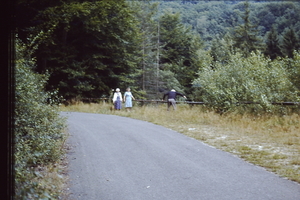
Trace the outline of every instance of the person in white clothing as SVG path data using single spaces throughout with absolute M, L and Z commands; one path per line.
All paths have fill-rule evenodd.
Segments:
M 127 111 L 131 111 L 130 110 L 132 107 L 132 99 L 135 100 L 135 99 L 132 94 L 129 87 L 128 89 L 127 87 L 127 90 L 124 94 L 124 98 L 125 106 L 127 110 Z
M 115 110 L 121 110 L 122 106 L 122 95 L 119 88 L 117 88 L 115 93 L 114 94 L 113 98 L 113 102 Z

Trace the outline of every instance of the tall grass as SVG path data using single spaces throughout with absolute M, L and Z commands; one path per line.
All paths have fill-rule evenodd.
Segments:
M 94 104 L 86 104 L 78 102 L 71 105 L 61 107 L 61 111 L 69 111 L 95 113 L 110 114 L 138 119 L 154 123 L 174 130 L 191 137 L 195 138 L 215 147 L 234 154 L 254 164 L 264 167 L 268 170 L 276 173 L 281 176 L 286 177 L 294 181 L 300 182 L 300 118 L 299 114 L 294 114 L 282 116 L 272 115 L 266 115 L 256 116 L 248 114 L 229 113 L 225 115 L 220 115 L 206 109 L 201 106 L 195 106 L 191 107 L 188 105 L 182 104 L 178 106 L 176 111 L 166 111 L 166 105 L 150 104 L 146 106 L 134 106 L 130 113 L 125 110 L 117 111 L 111 110 L 111 104 L 106 103 Z

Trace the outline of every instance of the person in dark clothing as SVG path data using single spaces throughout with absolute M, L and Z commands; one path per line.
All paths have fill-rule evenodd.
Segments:
M 176 92 L 173 88 L 172 90 L 164 94 L 163 99 L 164 100 L 166 96 L 168 96 L 168 100 L 167 98 L 168 103 L 167 103 L 168 105 L 167 110 L 169 111 L 170 106 L 172 105 L 174 110 L 176 110 L 176 96 L 179 95 L 185 98 L 186 98 L 186 96 L 178 92 Z

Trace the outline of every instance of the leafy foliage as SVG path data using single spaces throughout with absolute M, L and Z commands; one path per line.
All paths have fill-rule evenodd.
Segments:
M 165 92 L 171 90 L 169 89 L 174 89 L 179 92 L 184 93 L 184 88 L 176 78 L 175 74 L 171 71 L 164 70 L 160 70 L 159 75 L 160 79 L 162 80 L 166 80 L 168 81 L 164 82 L 164 87 L 159 89 L 161 89 L 161 92 Z M 161 95 L 160 98 L 162 97 Z
M 211 66 L 206 66 L 203 70 L 199 72 L 199 78 L 194 81 L 194 84 L 197 84 L 201 86 L 203 100 L 209 104 L 208 106 L 215 109 L 220 112 L 224 112 L 236 108 L 237 102 L 247 102 L 247 101 L 260 103 L 252 108 L 254 112 L 275 112 L 277 107 L 272 105 L 272 102 L 297 101 L 299 100 L 299 91 L 291 81 L 287 69 L 283 66 L 281 61 L 266 59 L 261 53 L 251 53 L 251 55 L 247 58 L 242 57 L 241 54 L 232 55 L 228 63 L 224 65 L 217 62 L 212 70 Z M 279 112 L 285 112 L 284 108 Z
M 49 73 L 49 79 L 47 83 L 47 89 L 50 90 L 58 88 L 61 95 L 68 99 L 76 97 L 98 97 L 109 94 L 110 88 L 121 87 L 125 87 L 130 84 L 128 77 L 132 74 L 136 73 L 135 68 L 136 59 L 135 55 L 136 47 L 136 22 L 124 1 L 97 1 L 77 3 L 79 2 L 65 3 L 59 6 L 49 7 L 40 13 L 35 17 L 43 22 L 33 29 L 33 34 L 36 35 L 41 32 L 48 33 L 48 37 L 44 38 L 40 38 L 38 49 L 35 54 L 37 61 L 36 71 L 40 73 Z
M 109 95 L 112 88 L 120 87 L 122 90 L 129 86 L 139 96 L 145 98 L 151 98 L 160 96 L 158 91 L 175 87 L 185 93 L 194 100 L 201 98 L 203 90 L 198 90 L 192 94 L 193 89 L 203 86 L 196 80 L 198 71 L 203 69 L 217 72 L 223 67 L 232 65 L 232 54 L 248 56 L 252 57 L 251 52 L 266 46 L 264 55 L 279 63 L 280 56 L 287 56 L 292 58 L 294 50 L 299 50 L 300 16 L 300 4 L 296 2 L 268 2 L 212 1 L 153 1 L 149 0 L 137 1 L 116 0 L 106 1 L 98 1 L 88 0 L 84 1 L 72 0 L 54 2 L 49 0 L 37 1 L 17 0 L 17 7 L 18 13 L 17 18 L 21 23 L 17 23 L 18 32 L 23 41 L 34 47 L 38 44 L 38 48 L 35 52 L 36 62 L 34 70 L 49 77 L 46 83 L 46 88 L 50 91 L 59 89 L 59 94 L 68 99 L 76 97 L 104 97 Z M 290 61 L 282 62 L 292 83 L 298 87 L 297 69 L 293 65 L 297 62 Z
M 281 60 L 282 64 L 283 67 L 284 65 L 287 70 L 290 78 L 290 79 L 295 86 L 296 87 L 300 90 L 300 52 L 298 51 L 294 51 L 293 54 L 293 59 L 288 58 Z
M 14 153 L 15 161 L 15 199 L 43 199 L 50 196 L 49 192 L 40 186 L 38 182 L 34 181 L 36 177 L 42 176 L 36 169 L 37 166 L 44 165 L 55 162 L 59 159 L 62 153 L 62 143 L 64 139 L 64 135 L 62 132 L 65 125 L 63 120 L 59 115 L 57 107 L 55 104 L 47 104 L 47 99 L 51 96 L 56 96 L 56 93 L 44 93 L 44 86 L 47 80 L 47 76 L 35 74 L 31 71 L 35 64 L 35 60 L 24 55 L 27 50 L 25 46 L 21 43 L 17 43 L 16 49 L 17 51 L 16 73 L 15 75 L 16 83 L 15 118 L 15 149 Z M 53 199 L 58 198 L 54 196 Z
M 212 57 L 215 62 L 226 63 L 229 58 L 230 58 L 230 54 L 233 53 L 233 41 L 231 37 L 227 35 L 226 35 L 222 38 L 218 38 L 218 37 L 212 40 L 212 45 L 210 51 L 208 51 Z

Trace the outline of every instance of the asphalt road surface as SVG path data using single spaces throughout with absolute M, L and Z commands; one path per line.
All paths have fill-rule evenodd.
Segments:
M 70 200 L 240 200 L 300 200 L 300 184 L 287 180 L 267 171 L 262 168 L 248 163 L 230 154 L 209 146 L 201 142 L 166 128 L 151 123 L 124 117 L 109 115 L 81 113 L 70 112 L 61 114 L 68 117 L 70 138 L 67 140 L 72 149 L 68 152 L 70 185 Z

